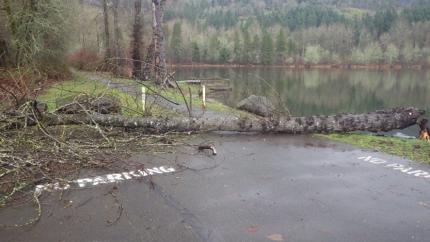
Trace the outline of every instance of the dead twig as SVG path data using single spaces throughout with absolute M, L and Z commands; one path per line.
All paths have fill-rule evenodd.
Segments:
M 211 150 L 214 156 L 217 155 L 217 152 L 214 146 L 208 145 L 199 145 L 198 148 L 199 151 L 207 150 Z
M 123 213 L 124 208 L 123 207 L 122 202 L 121 204 L 116 193 L 114 193 L 115 188 L 112 189 L 112 190 L 108 192 L 114 199 L 115 203 L 118 207 L 117 212 L 117 216 L 112 220 L 108 220 L 107 222 L 109 227 L 117 223 L 120 219 Z
M 81 103 L 77 102 L 76 102 L 81 108 L 85 113 L 91 120 L 94 125 L 94 127 L 105 140 L 110 144 L 111 142 L 110 140 L 104 133 L 101 129 L 98 123 L 92 118 L 90 113 L 89 112 Z
M 143 86 L 147 89 L 153 94 L 160 97 L 165 100 L 175 105 L 180 105 L 180 103 L 173 101 L 162 95 L 158 92 L 154 90 L 150 87 L 144 83 L 142 82 L 144 81 L 136 80 L 135 80 L 137 83 Z
M 30 219 L 29 221 L 23 224 L 14 224 L 10 225 L 4 224 L 0 224 L 0 228 L 17 228 L 29 226 L 34 224 L 38 222 L 40 219 L 42 215 L 42 209 L 41 204 L 39 200 L 41 193 L 36 191 L 33 194 L 33 200 L 37 207 L 36 209 L 36 213 L 37 213 L 35 217 Z
M 192 115 L 189 104 L 188 103 L 187 98 L 186 98 L 184 93 L 180 87 L 177 81 L 175 80 L 174 82 L 176 86 L 180 92 L 181 95 L 184 101 L 189 114 L 190 119 L 192 116 Z

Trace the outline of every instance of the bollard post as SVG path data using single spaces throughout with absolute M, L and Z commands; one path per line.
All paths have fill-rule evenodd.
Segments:
M 202 85 L 202 104 L 204 110 L 206 107 L 206 89 L 205 85 Z
M 142 109 L 145 114 L 146 108 L 146 89 L 143 85 L 142 88 Z

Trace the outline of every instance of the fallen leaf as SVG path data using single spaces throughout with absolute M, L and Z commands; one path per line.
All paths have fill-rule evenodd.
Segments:
M 272 241 L 284 241 L 283 236 L 280 234 L 272 234 L 266 237 L 268 238 L 268 239 Z
M 258 231 L 258 226 L 256 225 L 252 225 L 248 227 L 247 226 L 247 231 L 251 233 L 254 233 Z

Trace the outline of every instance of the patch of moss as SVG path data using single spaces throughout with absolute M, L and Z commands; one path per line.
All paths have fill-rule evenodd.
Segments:
M 430 144 L 429 142 L 416 139 L 407 139 L 398 137 L 384 136 L 379 136 L 368 134 L 362 134 L 351 133 L 347 134 L 340 134 L 318 135 L 319 136 L 342 142 L 347 143 L 358 146 L 364 148 L 371 149 L 386 153 L 403 157 L 408 159 L 430 164 Z

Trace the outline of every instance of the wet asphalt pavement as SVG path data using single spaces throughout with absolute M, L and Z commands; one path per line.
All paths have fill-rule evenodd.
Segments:
M 199 152 L 194 147 L 186 146 L 171 154 L 149 155 L 139 155 L 130 159 L 129 163 L 143 163 L 147 167 L 164 165 L 175 167 L 176 172 L 126 181 L 116 184 L 106 184 L 84 189 L 72 189 L 64 192 L 44 193 L 42 197 L 43 213 L 41 220 L 33 226 L 17 229 L 0 229 L 0 241 L 10 242 L 29 241 L 196 241 L 323 241 L 331 242 L 342 241 L 400 241 L 430 241 L 430 179 L 423 171 L 430 172 L 430 166 L 377 152 L 362 150 L 354 147 L 309 136 L 295 136 L 207 135 L 190 142 L 195 144 L 213 142 L 219 154 L 214 157 L 209 151 Z M 35 213 L 32 206 L 26 205 L 0 210 L 0 224 L 23 223 Z M 98 174 L 107 174 L 113 171 L 105 171 Z

